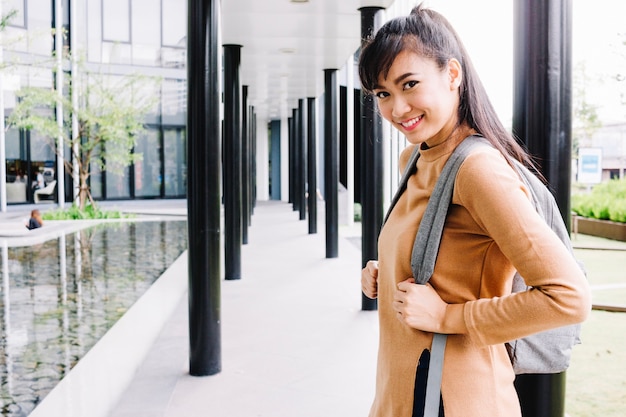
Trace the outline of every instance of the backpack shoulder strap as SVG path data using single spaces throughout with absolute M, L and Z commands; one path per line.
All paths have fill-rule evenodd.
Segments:
M 475 148 L 487 142 L 477 136 L 469 136 L 460 143 L 450 156 L 441 173 L 430 197 L 423 217 L 420 223 L 413 248 L 411 262 L 412 270 L 417 283 L 424 284 L 429 280 L 433 273 L 443 229 L 451 199 L 457 172 L 465 159 Z
M 413 248 L 411 262 L 414 277 L 417 284 L 425 284 L 432 275 L 447 214 L 451 199 L 457 172 L 465 159 L 473 149 L 479 146 L 485 141 L 481 137 L 471 136 L 464 139 L 451 154 L 442 171 L 436 183 L 428 202 L 426 210 L 419 226 Z M 447 335 L 435 333 L 432 341 L 426 392 L 424 413 L 425 417 L 439 417 L 441 380 Z

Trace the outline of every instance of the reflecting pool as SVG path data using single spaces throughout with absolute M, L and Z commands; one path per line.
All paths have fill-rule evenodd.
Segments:
M 103 223 L 31 246 L 13 247 L 8 244 L 2 245 L 2 292 L 0 313 L 2 338 L 0 342 L 0 409 L 3 416 L 27 416 L 34 408 L 171 264 L 187 249 L 187 221 L 169 221 L 144 221 Z

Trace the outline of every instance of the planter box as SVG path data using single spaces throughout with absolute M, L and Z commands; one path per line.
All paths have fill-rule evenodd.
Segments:
M 596 219 L 573 216 L 572 221 L 573 225 L 572 226 L 573 231 L 583 234 L 606 238 L 621 241 L 626 241 L 626 223 L 622 223 L 605 220 L 600 220 Z

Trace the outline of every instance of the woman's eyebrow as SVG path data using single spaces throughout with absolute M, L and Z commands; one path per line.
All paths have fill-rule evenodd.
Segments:
M 407 78 L 418 75 L 417 73 L 413 73 L 409 72 L 403 74 L 399 76 L 394 80 L 393 79 L 393 84 L 399 84 Z M 375 84 L 372 89 L 373 90 L 380 89 L 384 89 L 384 87 L 379 85 L 380 84 Z
M 405 73 L 399 76 L 394 80 L 394 84 L 398 84 L 402 82 L 405 79 L 409 77 L 417 75 L 416 73 Z

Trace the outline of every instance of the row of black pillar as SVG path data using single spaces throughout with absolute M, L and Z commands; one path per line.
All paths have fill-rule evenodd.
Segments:
M 221 140 L 219 133 L 218 20 L 217 1 L 189 0 L 188 57 L 188 170 L 190 369 L 191 375 L 209 375 L 221 371 L 220 344 L 220 195 Z M 513 130 L 539 162 L 555 194 L 564 218 L 569 226 L 569 194 L 571 143 L 571 0 L 515 0 L 515 88 Z M 256 121 L 253 109 L 247 105 L 247 89 L 239 86 L 240 45 L 224 45 L 224 190 L 226 279 L 241 278 L 241 244 L 247 242 L 247 230 L 254 205 L 254 135 Z M 360 152 L 362 203 L 362 264 L 378 257 L 376 243 L 383 217 L 383 172 L 381 119 L 370 96 L 362 96 Z M 289 121 L 289 199 L 303 220 L 309 212 L 309 233 L 317 233 L 316 190 L 315 98 L 300 99 Z M 338 257 L 338 219 L 337 204 L 338 170 L 338 90 L 336 70 L 324 70 L 324 159 L 326 234 L 326 258 Z M 516 384 L 524 416 L 547 417 L 563 417 L 564 411 L 565 373 L 553 375 L 526 375 L 517 379 Z M 361 35 L 364 40 L 379 26 L 379 7 L 361 8 Z M 376 302 L 363 296 L 362 305 L 363 310 L 376 310 Z
M 292 205 L 294 211 L 299 211 L 299 219 L 304 220 L 308 211 L 309 217 L 309 234 L 317 233 L 317 180 L 316 121 L 315 98 L 308 97 L 305 102 L 304 98 L 298 100 L 298 107 L 292 110 L 292 115 L 289 119 L 289 201 Z M 338 160 L 339 148 L 339 138 L 338 109 L 339 91 L 336 69 L 325 69 L 324 74 L 324 169 L 324 188 L 323 193 L 325 204 L 325 218 L 326 258 L 334 258 L 338 256 L 338 196 L 339 164 Z
M 189 300 L 190 356 L 190 374 L 196 376 L 211 375 L 221 371 L 220 289 L 221 271 L 221 205 L 224 204 L 224 237 L 225 279 L 233 280 L 241 278 L 241 245 L 248 243 L 248 232 L 255 203 L 256 173 L 256 117 L 253 106 L 247 104 L 248 87 L 240 85 L 239 72 L 241 53 L 241 45 L 224 45 L 224 87 L 223 92 L 224 122 L 220 120 L 220 99 L 218 55 L 218 18 L 216 2 L 189 1 L 188 29 L 189 33 L 188 78 L 190 86 L 201 85 L 205 88 L 188 88 L 188 176 Z
M 241 57 L 241 45 L 224 45 L 224 116 L 223 141 L 224 145 L 223 162 L 224 181 L 223 185 L 225 241 L 225 279 L 230 280 L 241 279 L 241 246 L 248 243 L 248 229 L 251 224 L 251 217 L 254 207 L 255 185 L 254 181 L 255 163 L 255 116 L 253 106 L 248 106 L 248 86 L 241 86 L 239 77 Z

